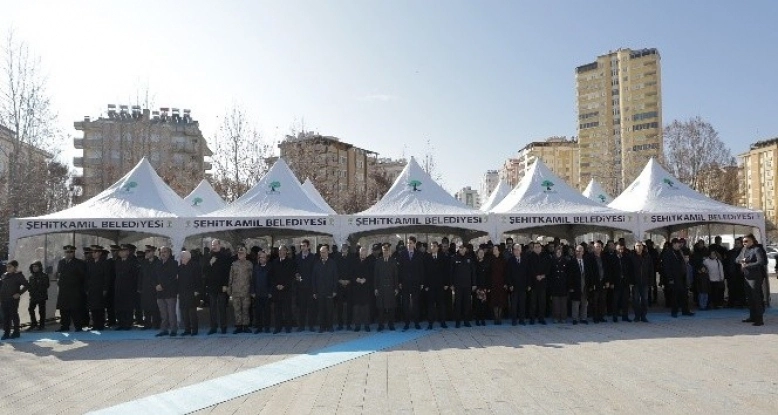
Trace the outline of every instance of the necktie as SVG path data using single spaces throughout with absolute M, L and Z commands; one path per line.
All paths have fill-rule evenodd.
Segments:
M 413 251 L 409 251 L 409 259 L 412 260 L 413 255 Z
M 582 275 L 584 271 L 583 267 L 583 263 L 582 259 L 581 259 L 578 260 L 579 266 L 579 268 Z

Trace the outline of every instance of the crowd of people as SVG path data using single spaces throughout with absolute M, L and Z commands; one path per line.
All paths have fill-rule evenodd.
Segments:
M 363 247 L 321 245 L 312 250 L 308 239 L 298 246 L 280 246 L 264 251 L 258 247 L 238 246 L 233 253 L 214 238 L 209 248 L 180 252 L 177 261 L 170 247 L 137 249 L 133 244 L 84 247 L 84 259 L 76 258 L 76 247 L 67 245 L 55 271 L 60 325 L 57 331 L 105 330 L 108 326 L 116 330 L 158 330 L 157 336 L 194 336 L 199 334 L 198 308 L 208 308 L 209 334 L 227 333 L 229 303 L 233 317 L 234 333 L 275 333 L 296 331 L 393 330 L 400 324 L 403 330 L 426 328 L 456 326 L 487 325 L 486 321 L 516 325 L 556 323 L 573 325 L 614 321 L 648 323 L 648 307 L 657 303 L 660 287 L 672 316 L 693 315 L 692 304 L 699 310 L 749 306 L 750 316 L 742 321 L 763 326 L 764 302 L 763 283 L 767 277 L 766 253 L 751 234 L 736 240 L 733 249 L 726 250 L 718 237 L 709 247 L 701 240 L 690 248 L 683 239 L 672 238 L 659 251 L 650 239 L 628 247 L 624 240 L 566 245 L 556 240 L 549 243 L 514 244 L 511 238 L 500 244 L 452 244 L 446 239 L 422 243 L 412 236 L 394 246 L 386 243 Z M 5 339 L 20 337 L 19 299 L 29 292 L 30 331 L 45 329 L 49 279 L 40 262 L 31 263 L 29 279 L 20 270 L 18 262 L 10 261 L 0 280 L 0 291 Z

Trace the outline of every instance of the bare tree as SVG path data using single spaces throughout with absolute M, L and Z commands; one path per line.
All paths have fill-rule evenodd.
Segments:
M 70 173 L 67 168 L 53 160 L 61 153 L 62 137 L 56 125 L 57 116 L 52 107 L 46 85 L 46 78 L 41 72 L 41 60 L 32 53 L 24 42 L 18 41 L 11 29 L 0 49 L 2 64 L 0 71 L 0 162 L 0 196 L 4 202 L 0 214 L 0 243 L 3 247 L 8 239 L 7 225 L 9 217 L 21 217 L 41 215 L 58 209 L 62 201 L 48 198 L 56 198 L 67 192 L 67 183 Z M 47 183 L 57 188 L 46 189 Z
M 698 187 L 697 190 L 718 201 L 732 205 L 740 205 L 740 190 L 739 185 L 738 168 L 733 158 L 730 164 L 722 167 L 714 166 L 702 172 L 697 182 Z
M 719 137 L 718 132 L 707 122 L 698 116 L 685 121 L 675 120 L 664 128 L 664 163 L 674 176 L 694 189 L 700 191 L 704 191 L 705 173 L 715 171 L 734 164 L 734 160 L 729 149 Z
M 236 104 L 226 112 L 221 122 L 218 132 L 212 141 L 214 173 L 214 189 L 229 202 L 235 200 L 256 184 L 269 167 L 266 161 L 272 153 L 272 144 L 265 142 L 244 109 Z
M 443 176 L 438 169 L 436 161 L 434 155 L 435 151 L 434 147 L 429 139 L 427 139 L 426 144 L 426 150 L 423 156 L 422 161 L 422 167 L 425 172 L 436 182 L 442 186 L 443 184 Z

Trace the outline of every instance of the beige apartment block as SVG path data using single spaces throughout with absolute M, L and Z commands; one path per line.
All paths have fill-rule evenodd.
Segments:
M 536 159 L 540 159 L 545 164 L 558 176 L 574 188 L 580 188 L 579 173 L 579 150 L 578 143 L 575 138 L 569 139 L 562 137 L 554 136 L 543 141 L 531 142 L 519 151 L 517 157 L 509 158 L 504 164 L 500 171 L 500 178 L 504 180 L 513 188 L 524 176 Z
M 578 140 L 580 151 L 579 170 L 579 183 L 587 183 L 592 178 L 598 180 L 610 194 L 617 195 L 636 177 L 651 157 L 660 157 L 663 153 L 660 55 L 656 48 L 638 50 L 620 49 L 598 57 L 595 61 L 576 68 L 576 81 L 578 128 Z
M 752 144 L 748 152 L 739 155 L 742 170 L 740 182 L 742 186 L 741 193 L 743 197 L 743 205 L 748 208 L 764 211 L 766 219 L 774 224 L 778 224 L 778 193 L 775 188 L 778 183 L 778 137 Z
M 161 108 L 157 112 L 135 106 L 120 105 L 118 111 L 115 105 L 109 103 L 106 115 L 93 120 L 88 116 L 74 123 L 74 128 L 83 132 L 83 138 L 74 138 L 74 147 L 78 150 L 83 150 L 83 155 L 74 157 L 74 167 L 83 169 L 82 175 L 74 178 L 74 184 L 83 189 L 76 202 L 84 201 L 98 194 L 123 176 L 145 156 L 160 175 L 179 195 L 184 196 L 197 186 L 212 165 L 204 159 L 212 154 L 196 120 L 192 119 L 190 110 L 186 109 L 181 112 L 176 108 Z

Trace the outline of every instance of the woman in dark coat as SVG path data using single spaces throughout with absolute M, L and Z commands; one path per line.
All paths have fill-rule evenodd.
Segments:
M 491 307 L 493 311 L 494 320 L 494 324 L 500 325 L 501 323 L 503 309 L 507 306 L 507 286 L 505 280 L 505 261 L 503 251 L 500 245 L 494 245 L 492 252 L 492 257 L 490 271 L 490 283 L 491 289 L 489 297 Z
M 486 258 L 485 250 L 480 248 L 476 251 L 475 270 L 475 274 L 476 290 L 473 297 L 473 308 L 477 327 L 486 324 L 485 320 L 488 313 L 488 301 L 487 297 L 491 288 L 490 281 L 490 260 Z
M 567 298 L 570 284 L 569 280 L 570 276 L 569 271 L 569 261 L 568 257 L 564 256 L 562 247 L 556 247 L 554 255 L 551 265 L 551 270 L 548 282 L 548 290 L 552 300 L 552 317 L 556 323 L 564 323 L 567 315 Z

